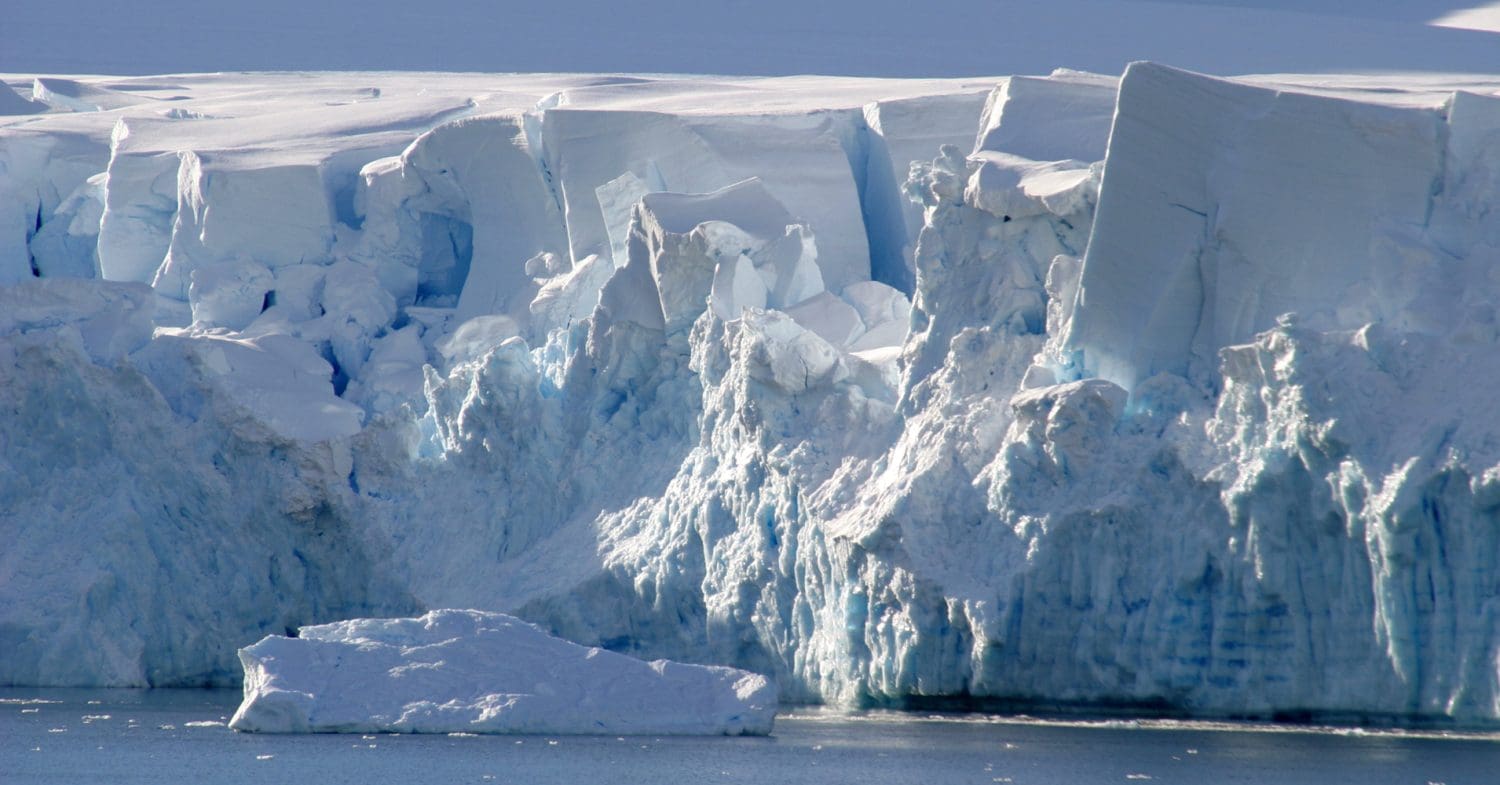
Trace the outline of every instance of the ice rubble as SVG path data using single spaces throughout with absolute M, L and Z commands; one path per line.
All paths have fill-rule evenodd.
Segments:
M 1500 722 L 1496 433 L 1485 395 L 1500 379 L 1493 355 L 1500 83 L 1480 77 L 1207 77 L 1142 62 L 1117 79 L 1072 72 L 985 82 L 385 76 L 378 90 L 344 77 L 143 80 L 125 107 L 0 127 L 5 193 L 3 359 L 4 534 L 24 546 L 1 554 L 0 629 L 0 682 L 173 685 L 232 680 L 234 646 L 311 621 L 459 606 L 513 613 L 573 641 L 638 655 L 734 665 L 774 675 L 785 698 L 902 705 L 932 699 L 1145 707 L 1213 715 L 1317 715 Z M 271 92 L 303 131 L 276 150 L 269 129 L 244 115 Z M 202 91 L 161 115 L 154 91 Z M 269 231 L 244 225 L 264 200 Z
M 239 653 L 245 671 L 244 700 L 229 723 L 234 730 L 269 733 L 344 732 L 691 735 L 769 735 L 777 706 L 775 683 L 763 676 L 727 667 L 690 665 L 664 660 L 646 662 L 597 648 L 583 647 L 554 637 L 539 628 L 506 614 L 438 609 L 418 618 L 354 620 L 301 627 L 295 637 L 269 636 Z

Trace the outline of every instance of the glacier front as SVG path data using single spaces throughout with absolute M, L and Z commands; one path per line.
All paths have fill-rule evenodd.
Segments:
M 463 607 L 512 614 L 573 642 L 637 656 L 729 665 L 773 676 L 783 699 L 852 705 L 1110 707 L 1188 714 L 1500 725 L 1500 429 L 1490 394 L 1500 383 L 1495 304 L 1500 298 L 1500 77 L 1431 75 L 1214 77 L 1138 62 L 1118 77 L 1075 72 L 963 80 L 438 74 L 257 74 L 42 80 L 0 120 L 0 605 L 0 685 L 235 684 L 240 647 L 311 624 Z

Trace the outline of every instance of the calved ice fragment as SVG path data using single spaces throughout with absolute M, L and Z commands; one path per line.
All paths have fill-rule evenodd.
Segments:
M 239 652 L 245 673 L 243 702 L 229 724 L 234 730 L 266 733 L 391 731 L 421 733 L 466 732 L 532 734 L 769 735 L 777 706 L 776 684 L 765 676 L 726 667 L 683 664 L 666 660 L 645 661 L 556 638 L 533 625 L 504 614 L 467 610 L 436 610 L 418 618 L 362 619 L 303 627 L 297 637 L 270 636 Z

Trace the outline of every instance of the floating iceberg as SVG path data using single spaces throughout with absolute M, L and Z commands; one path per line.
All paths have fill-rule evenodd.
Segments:
M 504 614 L 441 609 L 417 618 L 356 620 L 302 627 L 296 637 L 271 636 L 239 652 L 245 672 L 244 699 L 229 724 L 234 730 L 265 733 L 358 732 L 661 735 L 769 735 L 777 705 L 775 683 L 763 676 L 732 668 L 683 664 L 664 660 L 649 662 L 560 640 L 533 625 Z

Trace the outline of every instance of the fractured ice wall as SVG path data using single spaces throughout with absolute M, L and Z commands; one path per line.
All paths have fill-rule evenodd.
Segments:
M 570 245 L 575 261 L 591 254 L 610 255 L 612 238 L 621 228 L 606 226 L 598 189 L 628 172 L 646 183 L 657 180 L 672 192 L 705 193 L 757 176 L 769 192 L 824 239 L 824 268 L 831 287 L 869 278 L 870 254 L 860 213 L 860 200 L 850 160 L 857 133 L 857 114 L 837 111 L 754 115 L 671 115 L 649 112 L 585 110 L 564 106 L 547 112 L 544 119 L 548 170 L 555 175 L 566 210 Z M 585 143 L 609 133 L 611 144 Z M 778 162 L 773 168 L 763 164 L 772 158 Z
M 1442 107 L 1391 107 L 1207 79 L 1152 64 L 1135 64 L 1124 75 L 1096 223 L 1084 267 L 1069 343 L 1081 352 L 1085 371 L 1130 387 L 1158 372 L 1211 376 L 1218 348 L 1250 339 L 1284 312 L 1296 312 L 1326 328 L 1421 318 L 1406 311 L 1409 240 L 1426 226 L 1443 173 L 1446 127 Z
M 0 127 L 2 263 L 20 283 L 0 290 L 0 365 L 7 506 L 0 591 L 0 683 L 174 684 L 228 681 L 233 647 L 303 623 L 443 606 L 510 611 L 573 640 L 641 655 L 737 665 L 774 675 L 786 697 L 870 704 L 997 700 L 1041 707 L 1123 705 L 1210 715 L 1388 717 L 1482 724 L 1500 721 L 1494 578 L 1499 441 L 1486 392 L 1500 382 L 1493 355 L 1500 84 L 1377 77 L 1216 79 L 1141 63 L 1119 80 L 1067 72 L 974 85 L 801 79 L 729 82 L 625 77 L 393 77 L 381 86 L 288 86 L 286 75 L 209 78 L 222 97 L 167 101 L 202 84 L 146 82 L 130 104 Z M 299 106 L 300 136 L 236 125 L 270 93 Z M 46 280 L 92 271 L 107 281 Z

